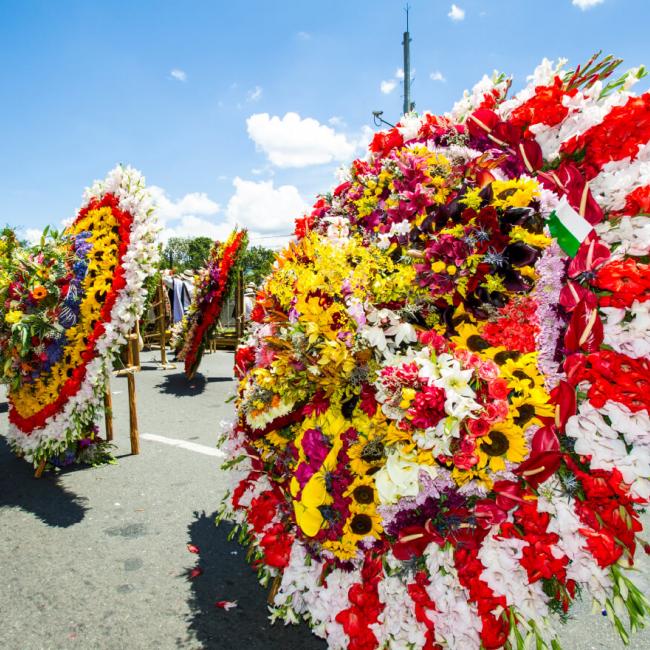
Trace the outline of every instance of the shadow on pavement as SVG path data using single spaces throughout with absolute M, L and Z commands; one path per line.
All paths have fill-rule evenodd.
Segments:
M 35 479 L 33 467 L 29 463 L 15 457 L 5 439 L 0 436 L 0 507 L 16 507 L 32 513 L 48 526 L 66 528 L 82 521 L 86 512 L 85 500 L 68 491 L 60 485 L 58 477 L 46 472 L 40 479 Z
M 206 378 L 203 374 L 199 373 L 189 382 L 183 373 L 167 374 L 161 383 L 156 386 L 161 392 L 179 397 L 192 396 L 198 395 L 204 392 L 207 384 L 217 382 L 230 382 L 234 380 L 230 377 L 214 377 Z
M 188 542 L 198 547 L 200 553 L 194 556 L 197 564 L 204 572 L 191 580 L 192 596 L 188 604 L 193 614 L 188 626 L 205 649 L 224 650 L 235 649 L 258 650 L 324 650 L 326 643 L 312 634 L 306 624 L 285 626 L 281 621 L 272 626 L 268 620 L 267 591 L 257 582 L 255 573 L 245 559 L 245 549 L 233 541 L 229 543 L 227 536 L 232 527 L 228 523 L 216 527 L 214 521 L 216 513 L 210 515 L 195 512 L 195 519 L 188 528 L 189 537 Z M 215 607 L 215 602 L 220 600 L 237 601 L 238 607 L 228 611 Z

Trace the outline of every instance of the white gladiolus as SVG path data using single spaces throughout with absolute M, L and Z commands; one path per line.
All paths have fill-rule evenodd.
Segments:
M 637 444 L 628 453 L 625 442 L 625 431 L 617 431 L 605 421 L 602 413 L 588 402 L 584 402 L 580 407 L 578 413 L 570 418 L 566 425 L 566 434 L 576 440 L 575 445 L 576 453 L 591 457 L 591 468 L 611 471 L 616 468 L 621 472 L 623 479 L 630 487 L 631 493 L 638 498 L 650 500 L 650 447 L 647 440 L 645 444 Z M 609 407 L 610 412 L 619 407 L 613 405 Z M 617 426 L 625 421 L 622 417 L 617 422 Z

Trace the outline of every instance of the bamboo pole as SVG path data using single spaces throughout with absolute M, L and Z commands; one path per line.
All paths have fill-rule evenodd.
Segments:
M 163 284 L 162 275 L 159 280 L 158 291 L 158 308 L 159 312 L 158 317 L 158 324 L 160 340 L 161 358 L 161 365 L 165 366 L 167 363 L 166 349 L 165 318 L 164 288 Z
M 160 364 L 162 369 L 172 369 L 176 368 L 176 364 L 168 363 L 167 359 L 166 344 L 166 330 L 164 286 L 162 277 L 161 275 L 158 287 L 158 314 L 157 318 L 158 322 L 159 337 L 161 354 L 161 360 Z
M 110 383 L 110 373 L 107 366 L 105 381 L 104 396 L 105 426 L 106 440 L 111 442 L 113 439 L 113 428 L 112 405 L 112 397 Z
M 235 346 L 236 348 L 243 334 L 244 325 L 243 321 L 244 317 L 244 300 L 243 273 L 241 270 L 237 276 L 235 313 L 236 315 L 236 338 Z
M 44 471 L 46 464 L 46 459 L 43 459 L 39 462 L 38 466 L 35 471 L 34 476 L 37 479 L 41 478 L 42 475 Z
M 139 320 L 136 320 L 134 333 L 130 336 L 134 337 L 133 352 L 133 365 L 137 367 L 139 371 L 141 365 L 140 360 L 140 331 Z
M 137 339 L 131 338 L 127 348 L 127 355 L 128 373 L 127 378 L 129 407 L 130 431 L 131 453 L 135 455 L 139 454 L 139 437 L 137 417 L 136 397 L 135 386 L 135 377 L 134 373 L 137 367 L 133 365 L 134 359 L 134 346 L 138 345 Z

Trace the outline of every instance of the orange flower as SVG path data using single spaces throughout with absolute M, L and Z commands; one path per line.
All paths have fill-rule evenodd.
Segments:
M 45 298 L 48 294 L 47 289 L 41 285 L 38 285 L 32 290 L 31 295 L 33 299 L 39 301 Z

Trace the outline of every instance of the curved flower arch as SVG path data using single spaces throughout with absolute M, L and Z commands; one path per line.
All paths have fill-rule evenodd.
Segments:
M 5 381 L 9 381 L 9 440 L 13 448 L 33 462 L 54 457 L 68 449 L 72 443 L 88 435 L 100 407 L 108 361 L 133 328 L 143 309 L 146 292 L 143 288 L 144 279 L 155 271 L 158 258 L 157 231 L 151 200 L 141 174 L 133 168 L 118 166 L 105 179 L 86 190 L 84 202 L 77 216 L 60 237 L 50 241 L 44 237 L 40 249 L 29 249 L 17 257 L 14 270 L 17 274 L 8 287 L 7 304 L 9 308 L 4 319 L 9 328 L 2 332 L 5 363 Z M 39 279 L 34 285 L 33 270 Z
M 223 305 L 236 281 L 248 240 L 247 230 L 234 230 L 225 243 L 215 242 L 209 255 L 207 266 L 199 275 L 192 304 L 182 322 L 176 343 L 177 352 L 176 358 L 184 361 L 184 370 L 188 379 L 192 379 L 198 370 L 205 347 L 217 324 Z
M 235 368 L 240 379 L 237 420 L 224 438 L 234 483 L 223 509 L 240 527 L 262 581 L 273 581 L 274 617 L 291 623 L 303 616 L 331 648 L 442 648 L 559 647 L 551 616 L 568 610 L 578 590 L 591 594 L 626 639 L 625 622 L 635 629 L 650 611 L 650 603 L 626 574 L 637 549 L 640 508 L 650 501 L 650 341 L 647 330 L 650 178 L 645 160 L 650 134 L 650 93 L 635 98 L 628 90 L 643 72 L 636 69 L 609 83 L 615 65 L 594 59 L 576 73 L 543 61 L 529 86 L 508 100 L 509 79 L 484 80 L 445 116 L 407 114 L 394 129 L 374 135 L 369 158 L 353 162 L 346 180 L 296 223 L 296 240 L 281 253 L 257 300 L 249 339 L 237 351 Z

